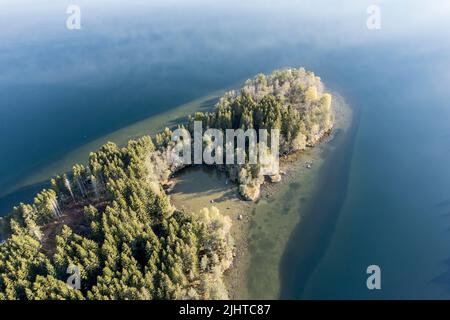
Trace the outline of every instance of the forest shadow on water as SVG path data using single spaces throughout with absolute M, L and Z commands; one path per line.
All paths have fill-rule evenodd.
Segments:
M 14 206 L 18 205 L 19 203 L 27 201 L 31 202 L 37 193 L 43 189 L 50 187 L 50 180 L 38 183 L 29 186 L 25 186 L 19 189 L 12 193 L 0 198 L 0 217 L 5 216 L 12 211 Z
M 316 192 L 307 202 L 302 213 L 302 220 L 297 225 L 291 235 L 280 263 L 280 276 L 281 282 L 280 299 L 300 299 L 309 278 L 325 253 L 332 236 L 347 194 L 348 181 L 354 146 L 362 111 L 359 107 L 352 107 L 353 112 L 351 125 L 346 133 L 339 132 L 329 147 L 338 146 L 326 160 L 320 172 L 319 181 Z

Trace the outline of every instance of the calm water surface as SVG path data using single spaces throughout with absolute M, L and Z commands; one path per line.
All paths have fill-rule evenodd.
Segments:
M 94 4 L 90 1 L 78 1 L 82 11 L 82 29 L 76 32 L 65 29 L 66 3 L 50 1 L 18 1 L 13 3 L 0 3 L 0 212 L 7 213 L 15 202 L 30 200 L 38 186 L 22 186 L 12 191 L 11 185 L 34 174 L 41 168 L 58 160 L 70 151 L 116 130 L 217 90 L 231 86 L 257 73 L 288 66 L 303 66 L 321 76 L 325 83 L 345 97 L 358 116 L 353 129 L 343 141 L 339 152 L 330 153 L 318 179 L 319 192 L 299 210 L 297 199 L 287 200 L 284 210 L 298 210 L 305 218 L 291 236 L 278 268 L 282 298 L 450 298 L 450 102 L 450 11 L 448 1 L 436 1 L 431 4 L 424 1 L 379 1 L 382 14 L 382 30 L 372 31 L 366 29 L 366 10 L 371 1 L 281 1 L 193 1 L 189 5 L 184 1 L 145 2 L 134 0 L 123 6 L 110 1 Z M 382 272 L 382 290 L 373 293 L 365 287 L 365 268 L 371 264 L 380 265 Z M 304 230 L 310 230 L 314 235 L 304 237 Z

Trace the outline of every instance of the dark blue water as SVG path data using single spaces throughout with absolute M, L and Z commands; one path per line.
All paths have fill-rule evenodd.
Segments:
M 342 206 L 328 209 L 335 212 L 337 218 L 329 233 L 328 244 L 313 271 L 307 272 L 306 280 L 301 288 L 297 287 L 293 296 L 300 298 L 415 298 L 450 298 L 449 256 L 450 230 L 449 210 L 450 170 L 447 164 L 450 159 L 448 120 L 450 116 L 449 94 L 440 85 L 429 81 L 433 73 L 426 67 L 439 64 L 441 52 L 436 51 L 436 55 L 412 59 L 406 58 L 401 61 L 402 68 L 390 68 L 392 57 L 381 55 L 385 66 L 396 72 L 384 72 L 386 81 L 372 85 L 375 90 L 354 95 L 363 108 L 355 139 L 348 179 L 339 186 L 346 192 Z M 372 264 L 380 265 L 382 272 L 382 291 L 367 291 L 365 269 Z M 396 90 L 392 92 L 393 84 L 398 84 Z M 336 189 L 327 192 L 337 193 Z M 325 194 L 322 199 L 329 197 Z
M 324 205 L 312 207 L 313 213 L 327 218 L 318 222 L 311 218 L 311 226 L 318 234 L 307 255 L 303 243 L 295 243 L 300 237 L 294 232 L 280 268 L 283 281 L 282 298 L 446 298 L 450 297 L 450 135 L 450 49 L 449 6 L 447 1 L 426 2 L 422 1 L 379 1 L 382 14 L 382 29 L 374 31 L 366 28 L 366 10 L 372 1 L 347 1 L 337 4 L 333 1 L 190 1 L 164 1 L 148 3 L 134 0 L 121 5 L 108 1 L 95 4 L 90 1 L 78 1 L 82 11 L 82 29 L 76 32 L 65 29 L 66 3 L 55 4 L 50 1 L 25 1 L 15 4 L 0 3 L 0 195 L 14 182 L 25 177 L 74 148 L 134 122 L 240 81 L 257 73 L 288 66 L 303 66 L 314 71 L 332 88 L 340 92 L 357 112 L 359 121 L 347 141 L 345 152 L 335 155 L 323 175 L 333 181 L 339 192 L 324 184 L 320 199 Z M 0 212 L 5 213 L 15 202 L 31 200 L 37 186 L 2 196 L 0 200 Z M 365 268 L 372 263 L 380 265 L 382 272 L 382 291 L 367 291 Z M 285 267 L 304 260 L 299 268 Z

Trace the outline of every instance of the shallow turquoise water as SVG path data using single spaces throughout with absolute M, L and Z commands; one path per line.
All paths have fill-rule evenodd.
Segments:
M 310 205 L 311 211 L 302 214 L 323 215 L 323 221 L 306 220 L 317 234 L 315 243 L 295 243 L 299 236 L 294 233 L 281 265 L 282 298 L 449 298 L 450 212 L 450 105 L 450 51 L 449 4 L 444 1 L 436 1 L 431 5 L 421 1 L 381 1 L 382 30 L 368 31 L 365 24 L 368 1 L 335 3 L 331 1 L 245 1 L 190 2 L 176 1 L 153 2 L 149 4 L 134 0 L 125 6 L 106 2 L 79 1 L 82 12 L 82 29 L 78 32 L 65 30 L 65 5 L 43 1 L 6 5 L 0 11 L 0 30 L 9 30 L 0 34 L 0 194 L 14 181 L 25 177 L 74 148 L 136 121 L 214 91 L 234 84 L 257 73 L 288 66 L 303 66 L 321 76 L 324 82 L 344 96 L 360 117 L 350 143 L 340 158 L 330 154 L 330 163 L 324 170 L 319 206 Z M 18 201 L 29 201 L 39 185 L 28 189 L 19 190 L 0 199 L 0 212 L 5 213 Z M 382 271 L 382 291 L 367 291 L 365 269 L 370 264 L 379 264 Z

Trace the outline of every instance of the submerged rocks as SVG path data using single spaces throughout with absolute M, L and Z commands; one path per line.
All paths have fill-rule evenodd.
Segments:
M 167 193 L 171 193 L 173 190 L 175 186 L 175 181 L 171 180 L 167 180 L 162 182 L 161 183 L 161 184 L 163 188 L 166 192 Z
M 248 201 L 255 201 L 259 198 L 260 194 L 260 187 L 258 184 L 257 186 L 253 185 L 245 185 L 241 184 L 239 187 L 239 192 L 244 199 Z
M 269 177 L 269 181 L 272 183 L 277 183 L 281 181 L 281 175 L 279 174 L 275 174 L 277 175 L 271 175 L 267 177 Z

